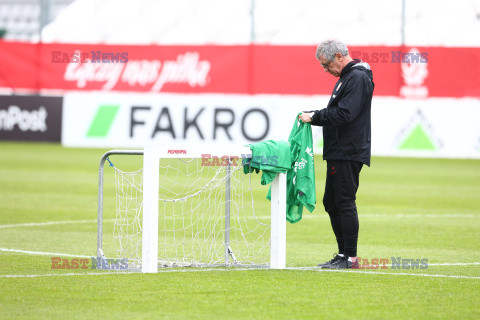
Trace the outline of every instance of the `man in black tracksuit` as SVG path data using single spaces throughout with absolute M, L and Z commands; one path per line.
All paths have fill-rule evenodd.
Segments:
M 321 43 L 317 49 L 316 56 L 325 71 L 339 78 L 333 90 L 332 95 L 326 108 L 303 113 L 298 117 L 305 122 L 309 122 L 313 125 L 323 126 L 323 157 L 327 162 L 327 173 L 323 203 L 326 211 L 329 215 L 338 246 L 338 252 L 333 259 L 318 265 L 323 268 L 341 269 L 355 267 L 356 262 L 358 233 L 359 225 L 356 204 L 356 194 L 359 184 L 359 175 L 364 163 L 370 167 L 371 143 L 371 103 L 374 87 L 372 72 L 368 64 L 358 60 L 354 60 L 349 56 L 347 47 L 342 42 L 335 40 L 328 40 Z

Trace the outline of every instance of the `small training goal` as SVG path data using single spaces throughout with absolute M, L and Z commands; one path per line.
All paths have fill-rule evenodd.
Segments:
M 111 150 L 102 156 L 99 167 L 97 253 L 100 258 L 128 259 L 129 269 L 140 269 L 144 272 L 157 272 L 158 268 L 175 267 L 258 267 L 285 268 L 285 227 L 286 179 L 285 174 L 278 174 L 272 185 L 272 202 L 266 200 L 264 193 L 259 201 L 254 189 L 257 182 L 252 180 L 251 172 L 245 175 L 242 164 L 243 160 L 251 156 L 250 148 L 244 147 L 217 150 L 193 149 L 170 149 L 158 147 L 148 147 L 143 150 Z M 104 186 L 107 182 L 114 184 L 115 209 L 112 229 L 107 233 L 104 224 Z M 109 159 L 113 157 L 143 157 L 142 166 L 136 170 L 125 170 L 114 161 Z M 105 161 L 114 172 L 113 181 L 105 181 Z M 107 250 L 103 245 L 106 238 L 114 245 Z

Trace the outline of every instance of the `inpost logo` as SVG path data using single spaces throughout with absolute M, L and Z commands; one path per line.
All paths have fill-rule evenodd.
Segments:
M 101 105 L 98 109 L 88 130 L 86 136 L 89 138 L 103 138 L 107 137 L 108 133 L 120 108 L 120 105 Z
M 17 126 L 20 131 L 43 132 L 47 131 L 47 123 L 46 121 L 48 114 L 45 107 L 41 106 L 37 109 L 31 110 L 26 110 L 14 105 L 10 105 L 7 109 L 0 110 L 0 131 L 12 131 Z

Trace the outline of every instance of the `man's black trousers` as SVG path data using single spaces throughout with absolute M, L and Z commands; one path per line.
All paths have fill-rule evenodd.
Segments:
M 327 160 L 327 173 L 323 203 L 326 211 L 330 217 L 331 223 L 338 245 L 338 253 L 346 255 L 348 257 L 357 257 L 357 247 L 359 224 L 356 203 L 356 194 L 359 184 L 359 175 L 363 165 L 362 163 L 354 161 L 338 160 Z

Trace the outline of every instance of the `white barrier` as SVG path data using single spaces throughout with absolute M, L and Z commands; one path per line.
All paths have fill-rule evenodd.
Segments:
M 62 142 L 65 146 L 86 147 L 141 147 L 152 144 L 181 146 L 231 144 L 239 145 L 271 139 L 285 141 L 298 111 L 324 108 L 330 96 L 269 95 L 179 94 L 105 94 L 73 93 L 65 95 L 62 131 Z M 416 100 L 391 97 L 374 97 L 372 104 L 372 155 L 388 156 L 438 157 L 455 158 L 480 158 L 480 99 L 429 98 Z M 313 131 L 315 151 L 321 154 L 322 138 L 321 127 L 314 127 Z

